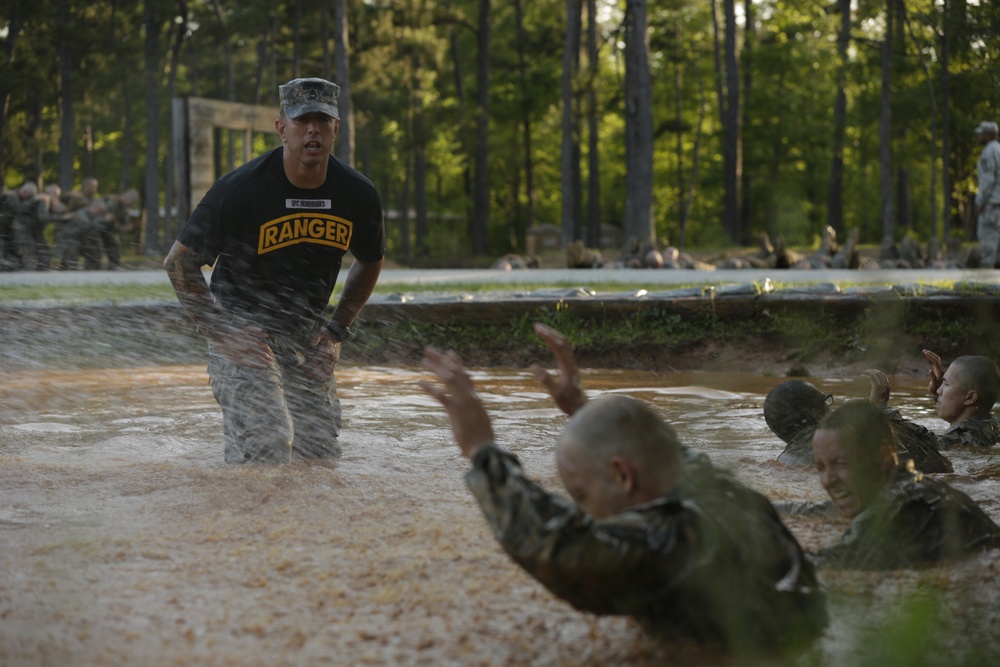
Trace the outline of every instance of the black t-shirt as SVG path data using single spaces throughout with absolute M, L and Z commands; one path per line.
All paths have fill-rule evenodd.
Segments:
M 282 147 L 251 161 L 219 179 L 205 195 L 176 239 L 197 253 L 207 263 L 215 263 L 211 283 L 212 294 L 221 308 L 272 333 L 290 333 L 315 324 L 328 304 L 340 270 L 343 256 L 348 249 L 360 261 L 376 262 L 384 258 L 386 238 L 380 197 L 371 181 L 334 156 L 330 156 L 326 182 L 319 188 L 306 190 L 293 186 L 286 177 L 282 161 Z

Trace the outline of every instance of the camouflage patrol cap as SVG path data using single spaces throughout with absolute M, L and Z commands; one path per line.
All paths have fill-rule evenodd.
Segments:
M 339 118 L 338 102 L 339 86 L 324 79 L 318 78 L 298 78 L 279 86 L 280 106 L 285 116 L 289 118 L 297 118 L 308 113 L 317 112 L 325 114 L 333 118 Z
M 833 397 L 823 393 L 811 383 L 800 380 L 789 380 L 774 387 L 765 399 L 763 406 L 764 417 L 768 426 L 778 437 L 787 443 L 807 426 L 816 426 L 827 410 L 827 406 Z
M 977 126 L 975 133 L 989 133 L 994 135 L 998 135 L 998 125 L 996 122 L 984 121 Z

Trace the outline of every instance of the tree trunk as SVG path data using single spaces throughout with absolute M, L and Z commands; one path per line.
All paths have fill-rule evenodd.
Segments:
M 133 162 L 133 132 L 132 93 L 133 87 L 129 75 L 131 69 L 129 61 L 118 35 L 118 18 L 116 7 L 113 6 L 112 10 L 110 30 L 110 42 L 115 45 L 116 54 L 115 55 L 121 74 L 123 106 L 122 113 L 122 164 L 118 188 L 118 192 L 123 192 L 130 186 L 130 172 Z
M 745 0 L 744 7 L 745 25 L 744 36 L 743 57 L 740 65 L 743 75 L 743 97 L 742 116 L 739 127 L 739 149 L 737 162 L 740 175 L 740 194 L 741 198 L 740 207 L 740 238 L 742 243 L 746 244 L 750 241 L 751 210 L 752 206 L 750 180 L 751 170 L 747 169 L 745 163 L 746 157 L 743 150 L 743 140 L 746 130 L 750 125 L 750 99 L 753 82 L 751 60 L 753 45 L 756 35 L 755 17 L 751 0 Z
M 413 167 L 413 161 L 408 153 L 404 150 L 403 157 L 405 162 L 404 167 L 404 178 L 401 195 L 399 212 L 400 248 L 400 253 L 403 258 L 409 259 L 411 255 L 410 230 L 410 198 Z
M 352 110 L 351 83 L 349 60 L 349 46 L 347 0 L 334 0 L 334 56 L 336 72 L 336 82 L 340 87 L 338 102 L 340 121 L 340 127 L 335 154 L 348 164 L 353 166 L 355 159 L 355 130 Z
M 295 0 L 293 10 L 293 57 L 292 68 L 293 72 L 292 79 L 301 77 L 301 35 L 302 11 L 301 0 Z
M 912 215 L 910 197 L 910 175 L 909 170 L 904 164 L 897 164 L 896 169 L 896 204 L 895 229 L 901 230 L 904 234 L 912 229 Z M 901 71 L 906 59 L 906 37 L 905 30 L 907 18 L 905 0 L 896 0 L 894 22 L 895 34 L 893 40 L 893 69 Z M 894 126 L 894 136 L 899 145 L 906 145 L 906 126 L 900 122 Z
M 880 150 L 880 193 L 882 205 L 882 238 L 894 238 L 894 228 L 892 182 L 891 149 L 891 68 L 895 0 L 886 0 L 886 27 L 882 50 L 881 106 L 879 130 Z
M 260 104 L 265 72 L 269 61 L 269 49 L 270 37 L 272 30 L 271 25 L 272 23 L 271 16 L 266 16 L 257 45 L 256 53 L 257 55 L 257 64 L 253 98 L 253 102 L 256 106 Z
M 844 164 L 843 157 L 846 128 L 846 89 L 849 46 L 852 20 L 851 11 L 851 0 L 838 0 L 838 10 L 840 14 L 840 29 L 838 33 L 837 47 L 839 60 L 837 75 L 837 90 L 834 104 L 832 160 L 828 189 L 827 222 L 839 235 L 843 235 L 843 174 Z
M 61 114 L 59 148 L 59 184 L 63 191 L 69 192 L 73 189 L 75 133 L 74 106 L 71 83 L 73 70 L 70 51 L 70 37 L 72 26 L 71 10 L 69 0 L 59 0 L 57 9 L 59 26 L 58 49 L 60 80 L 60 110 Z
M 468 131 L 469 123 L 466 112 L 465 95 L 463 80 L 462 55 L 459 45 L 457 29 L 453 23 L 449 32 L 449 44 L 453 67 L 453 77 L 458 110 L 459 139 L 462 149 L 463 156 L 468 156 L 471 152 L 468 148 Z M 472 181 L 468 158 L 463 159 L 463 171 L 462 175 L 463 191 L 471 204 L 473 198 L 472 189 Z M 471 222 L 471 209 L 469 214 Z
M 14 47 L 25 22 L 20 14 L 21 4 L 16 2 L 9 16 L 7 26 L 8 30 L 3 42 L 3 60 L 0 66 L 0 80 L 8 80 L 9 73 L 14 64 Z M 6 173 L 4 151 L 6 143 L 4 139 L 4 133 L 12 96 L 12 92 L 8 89 L 0 93 L 0 174 Z M 62 55 L 61 51 L 62 43 L 60 38 L 60 62 Z
M 707 106 L 704 82 L 699 70 L 697 58 L 693 58 L 692 63 L 693 72 L 699 86 L 699 112 L 694 145 L 692 151 L 692 161 L 687 190 L 687 194 L 682 205 L 679 218 L 680 232 L 678 247 L 681 251 L 685 248 L 687 224 L 693 201 L 697 179 L 701 143 L 703 132 L 703 125 Z
M 562 145 L 561 160 L 562 230 L 563 247 L 581 238 L 580 201 L 581 201 L 580 146 L 576 93 L 575 89 L 578 73 L 582 23 L 581 14 L 582 6 L 580 0 L 565 0 L 567 19 L 563 58 L 562 85 Z
M 720 38 L 718 18 L 717 0 L 710 0 L 710 5 L 713 33 L 713 61 L 715 77 L 714 79 L 717 101 L 717 109 L 719 124 L 720 127 L 725 127 L 727 115 L 726 112 L 726 98 L 724 92 L 724 76 L 722 68 Z
M 941 14 L 942 20 L 942 31 L 940 41 L 941 112 L 942 190 L 943 201 L 942 208 L 942 230 L 946 238 L 950 236 L 952 225 L 952 204 L 953 200 L 952 183 L 950 175 L 950 94 L 949 50 L 948 45 L 949 34 L 948 17 L 948 0 L 942 0 Z
M 587 0 L 587 48 L 589 72 L 587 94 L 588 151 L 588 175 L 586 221 L 588 247 L 597 248 L 601 247 L 601 223 L 599 130 L 600 122 L 597 98 L 597 87 L 599 59 L 597 36 L 597 19 L 596 0 Z
M 323 0 L 320 2 L 321 14 L 321 34 L 323 65 L 323 79 L 332 80 L 331 55 L 329 46 L 330 38 L 330 15 L 328 0 Z
M 225 11 L 221 0 L 213 0 L 213 6 L 222 31 L 223 39 L 223 50 L 226 69 L 226 100 L 231 101 L 236 101 L 235 79 L 235 65 L 229 27 L 226 20 Z M 227 131 L 228 165 L 224 172 L 236 167 L 235 131 Z
M 24 130 L 25 146 L 29 149 L 26 154 L 26 161 L 23 167 L 24 180 L 39 184 L 43 169 L 42 151 L 38 141 L 38 133 L 43 124 L 43 117 L 44 105 L 41 96 L 42 88 L 35 88 L 29 92 L 29 97 L 25 105 L 25 126 Z
M 477 35 L 477 71 L 475 153 L 475 167 L 473 197 L 473 212 L 470 232 L 471 250 L 474 255 L 486 255 L 488 251 L 489 203 L 489 175 L 488 171 L 489 151 L 489 85 L 490 63 L 490 22 L 491 0 L 479 0 Z
M 146 224 L 144 250 L 146 255 L 153 256 L 160 252 L 159 225 L 159 206 L 160 202 L 158 149 L 159 145 L 159 91 L 161 86 L 159 60 L 159 37 L 160 23 L 154 11 L 154 3 L 147 2 L 144 9 L 145 19 L 145 76 L 147 131 L 145 185 Z
M 648 6 L 646 0 L 627 0 L 625 19 L 625 140 L 626 175 L 627 187 L 624 208 L 624 240 L 627 245 L 632 240 L 640 242 L 656 240 L 653 222 L 652 178 L 653 154 L 652 91 L 648 52 Z
M 179 187 L 187 187 L 176 182 L 175 177 L 175 170 L 171 167 L 174 163 L 174 141 L 168 141 L 166 164 L 169 166 L 167 170 L 164 204 L 165 212 L 163 223 L 163 241 L 161 245 L 161 250 L 165 255 L 180 229 L 181 221 L 177 219 L 178 213 L 176 205 L 178 200 L 177 191 Z M 177 16 L 181 17 L 181 21 L 175 23 L 174 39 L 170 50 L 170 71 L 167 90 L 168 99 L 172 101 L 176 95 L 176 84 L 182 49 L 187 28 L 188 14 L 188 8 L 186 0 L 178 0 L 177 11 Z
M 526 51 L 527 41 L 523 21 L 522 0 L 514 0 L 515 18 L 516 24 L 518 69 L 521 88 L 522 123 L 522 143 L 524 170 L 525 207 L 523 218 L 523 226 L 517 232 L 519 246 L 524 243 L 525 230 L 534 226 L 534 206 L 535 200 L 532 137 L 532 126 L 527 87 L 527 58 Z
M 937 241 L 940 248 L 941 236 L 938 221 L 937 182 L 937 172 L 939 156 L 938 146 L 940 139 L 939 135 L 937 102 L 934 90 L 932 73 L 925 57 L 914 33 L 908 17 L 904 19 L 909 36 L 919 56 L 920 63 L 925 75 L 928 91 L 928 99 L 930 112 L 929 125 L 931 142 L 929 195 L 930 207 L 930 223 L 929 238 Z
M 423 62 L 419 56 L 413 56 L 413 87 L 414 91 L 413 110 L 413 193 L 415 213 L 416 241 L 416 253 L 421 256 L 428 254 L 427 241 L 428 231 L 426 185 L 427 168 L 426 163 L 426 146 L 427 140 L 425 128 L 424 117 Z
M 896 221 L 897 227 L 902 229 L 904 233 L 912 229 L 912 213 L 910 199 L 909 170 L 903 167 L 899 167 L 897 171 L 897 190 L 896 194 L 897 198 L 897 217 Z
M 781 166 L 786 160 L 790 142 L 785 142 L 779 139 L 773 142 L 770 163 L 766 182 L 773 184 L 778 183 Z M 781 129 L 784 125 L 784 120 L 788 105 L 783 101 L 787 98 L 784 96 L 786 77 L 786 69 L 782 68 L 779 74 L 778 85 L 771 90 L 772 99 L 778 100 L 778 105 L 772 128 Z M 780 237 L 777 222 L 778 209 L 776 192 L 772 187 L 769 192 L 766 216 L 767 229 L 771 239 L 775 241 Z
M 726 110 L 723 128 L 724 137 L 723 141 L 724 225 L 728 236 L 733 243 L 740 243 L 742 223 L 740 219 L 739 202 L 740 167 L 739 94 L 739 72 L 736 54 L 736 31 L 735 0 L 723 0 L 725 23 L 724 33 L 725 55 Z
M 675 137 L 675 152 L 677 164 L 677 187 L 678 227 L 682 236 L 686 227 L 686 218 L 684 208 L 684 204 L 686 196 L 684 165 L 683 138 L 683 81 L 681 64 L 683 59 L 681 40 L 681 16 L 679 11 L 674 17 L 673 34 L 674 43 L 673 64 L 674 110 L 676 130 Z

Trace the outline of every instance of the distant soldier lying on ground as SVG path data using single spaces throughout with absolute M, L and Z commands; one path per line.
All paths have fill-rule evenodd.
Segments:
M 774 387 L 764 400 L 763 409 L 765 420 L 769 427 L 787 446 L 778 457 L 777 461 L 793 467 L 812 467 L 814 463 L 812 440 L 814 432 L 834 401 L 832 395 L 824 394 L 811 383 L 801 380 L 789 380 Z M 871 382 L 870 402 L 884 410 L 891 421 L 897 440 L 898 455 L 901 461 L 913 460 L 915 469 L 925 473 L 942 473 L 953 472 L 953 467 L 949 459 L 939 451 L 939 437 L 924 427 L 903 418 L 897 409 L 887 407 L 890 389 L 887 377 L 880 371 L 871 368 L 861 374 Z
M 667 640 L 684 638 L 726 647 L 736 652 L 780 652 L 809 645 L 827 623 L 824 598 L 808 560 L 767 499 L 683 447 L 670 427 L 648 405 L 623 395 L 607 396 L 589 402 L 580 385 L 577 364 L 563 335 L 537 324 L 535 330 L 555 353 L 561 371 L 557 379 L 536 365 L 532 371 L 570 418 L 555 448 L 559 476 L 575 503 L 548 492 L 525 476 L 516 458 L 496 444 L 490 420 L 457 353 L 427 349 L 424 365 L 441 383 L 421 382 L 423 389 L 446 408 L 459 448 L 473 463 L 465 478 L 500 543 L 515 561 L 552 592 L 585 612 L 634 616 L 651 635 Z
M 910 466 L 899 465 L 895 440 L 889 418 L 884 411 L 867 400 L 854 399 L 822 418 L 813 438 L 814 453 L 819 480 L 832 499 L 824 503 L 775 503 L 783 514 L 804 514 L 818 516 L 835 516 L 837 512 L 852 521 L 838 544 L 820 550 L 815 559 L 818 565 L 841 568 L 886 569 L 920 566 L 967 555 L 985 548 L 1000 546 L 1000 529 L 969 496 L 941 481 L 926 478 Z

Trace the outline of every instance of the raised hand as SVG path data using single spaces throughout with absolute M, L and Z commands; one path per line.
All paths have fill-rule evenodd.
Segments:
M 926 359 L 930 362 L 932 366 L 928 373 L 929 377 L 928 392 L 936 398 L 938 389 L 941 385 L 943 379 L 944 371 L 940 356 L 929 350 L 924 349 L 922 352 Z
M 877 369 L 867 369 L 861 373 L 862 377 L 866 377 L 871 383 L 870 397 L 869 399 L 872 404 L 878 407 L 884 407 L 888 404 L 891 388 L 885 373 Z
M 425 349 L 425 357 L 422 363 L 423 368 L 434 374 L 439 382 L 420 381 L 419 384 L 424 391 L 443 405 L 449 417 L 455 439 L 461 450 L 463 455 L 471 459 L 482 446 L 494 442 L 494 438 L 491 421 L 475 390 L 472 380 L 456 352 L 450 350 L 444 354 L 431 346 Z
M 584 405 L 588 399 L 581 385 L 579 368 L 571 347 L 563 334 L 546 325 L 537 322 L 534 326 L 535 332 L 554 353 L 559 372 L 556 378 L 539 364 L 532 365 L 530 369 L 536 379 L 547 391 L 562 411 L 568 415 L 572 415 Z

